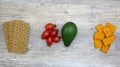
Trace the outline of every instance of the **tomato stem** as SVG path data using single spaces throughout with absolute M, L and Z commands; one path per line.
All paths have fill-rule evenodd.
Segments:
M 56 28 L 56 25 L 54 23 L 54 28 Z

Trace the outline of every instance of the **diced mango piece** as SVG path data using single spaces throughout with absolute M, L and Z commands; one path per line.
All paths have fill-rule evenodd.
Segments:
M 114 32 L 115 31 L 117 27 L 116 26 L 109 22 L 107 22 L 106 27 L 109 27 L 111 32 Z
M 110 42 L 110 38 L 107 38 L 103 39 L 104 46 L 105 45 L 107 46 L 111 44 Z
M 112 44 L 115 39 L 116 38 L 114 34 L 109 37 L 110 39 L 110 44 Z
M 99 32 L 95 32 L 94 37 L 96 39 L 103 40 L 105 36 L 104 35 L 103 33 Z
M 111 35 L 111 36 L 104 39 L 103 40 L 104 45 L 106 45 L 106 46 L 111 44 L 114 40 L 115 39 L 115 35 Z
M 104 44 L 101 48 L 101 52 L 107 53 L 109 49 L 110 46 L 106 46 Z
M 96 29 L 98 32 L 102 32 L 103 34 L 103 30 L 104 26 L 102 24 L 98 24 L 96 27 Z
M 101 48 L 102 46 L 102 41 L 97 39 L 94 39 L 94 44 L 95 48 Z
M 106 37 L 110 37 L 108 36 L 112 35 L 112 33 L 109 28 L 110 27 L 105 27 L 104 26 L 103 31 Z

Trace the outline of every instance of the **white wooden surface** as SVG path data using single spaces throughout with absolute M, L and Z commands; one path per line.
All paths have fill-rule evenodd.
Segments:
M 120 0 L 71 0 L 0 0 L 0 67 L 120 67 Z M 3 32 L 2 25 L 4 21 L 12 20 L 14 19 L 20 19 L 25 21 L 29 23 L 30 25 L 30 32 L 28 50 L 27 54 L 23 55 L 19 54 L 9 53 L 7 51 Z M 78 32 L 77 36 L 73 42 L 72 42 L 71 46 L 67 48 L 64 46 L 62 40 L 61 42 L 56 44 L 54 43 L 51 47 L 47 47 L 45 41 L 41 39 L 41 33 L 42 33 L 44 29 L 44 25 L 49 22 L 51 22 L 55 23 L 60 30 L 65 22 L 67 22 L 68 21 L 72 21 L 76 23 L 78 27 Z M 93 34 L 95 30 L 95 26 L 100 22 L 104 24 L 107 22 L 105 21 L 110 21 L 116 25 L 118 27 L 115 33 L 117 38 L 116 39 L 112 45 L 108 53 L 109 54 L 100 53 L 99 49 L 95 49 L 93 45 Z

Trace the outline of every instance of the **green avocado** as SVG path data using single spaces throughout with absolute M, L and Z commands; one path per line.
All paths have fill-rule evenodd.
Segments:
M 62 38 L 65 46 L 67 47 L 70 46 L 71 43 L 74 39 L 77 33 L 77 27 L 75 23 L 71 22 L 67 22 L 67 24 L 66 22 L 62 28 L 62 32 L 61 35 L 62 33 Z

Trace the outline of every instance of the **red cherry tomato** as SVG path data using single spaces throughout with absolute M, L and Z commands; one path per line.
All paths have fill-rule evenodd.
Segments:
M 47 23 L 45 27 L 46 29 L 47 30 L 52 30 L 54 28 L 54 24 L 50 23 L 48 23 L 48 25 Z
M 58 29 L 53 29 L 50 34 L 50 36 L 54 37 L 58 35 Z
M 45 31 L 43 32 L 41 37 L 43 38 L 41 39 L 47 39 L 49 37 L 50 33 L 49 31 Z
M 52 37 L 48 37 L 48 39 L 46 41 L 48 46 L 51 46 L 53 42 Z
M 53 41 L 57 43 L 58 42 L 60 41 L 61 37 L 59 36 L 55 36 L 57 37 L 54 37 Z

